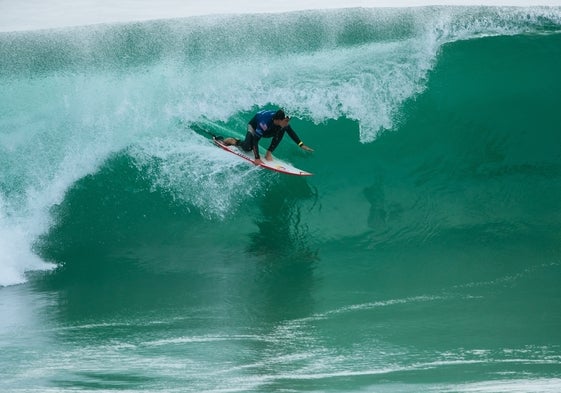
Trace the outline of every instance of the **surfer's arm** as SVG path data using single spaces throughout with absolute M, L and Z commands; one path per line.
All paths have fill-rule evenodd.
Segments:
M 298 136 L 294 130 L 289 126 L 287 126 L 285 130 L 294 142 L 301 148 L 307 151 L 312 151 L 314 150 L 307 146 L 306 146 Z
M 298 146 L 304 150 L 311 152 L 315 151 L 311 148 L 307 146 L 301 142 Z
M 296 133 L 289 124 L 285 129 L 285 130 L 294 142 L 300 146 L 302 143 L 301 139 L 300 139 Z

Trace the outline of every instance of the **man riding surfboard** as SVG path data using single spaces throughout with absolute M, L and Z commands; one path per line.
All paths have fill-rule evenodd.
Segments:
M 222 141 L 227 145 L 234 145 L 238 146 L 243 150 L 247 152 L 253 150 L 256 166 L 262 163 L 259 152 L 258 146 L 260 138 L 273 138 L 265 156 L 265 160 L 272 161 L 272 153 L 276 148 L 284 136 L 285 131 L 296 144 L 304 150 L 312 152 L 314 150 L 304 144 L 289 124 L 290 119 L 282 109 L 276 111 L 272 110 L 263 110 L 255 114 L 248 124 L 246 136 L 243 141 L 233 138 L 226 138 Z

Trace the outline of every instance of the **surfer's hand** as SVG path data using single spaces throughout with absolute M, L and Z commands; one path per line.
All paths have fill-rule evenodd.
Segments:
M 311 152 L 315 151 L 314 150 L 306 145 L 302 144 L 300 147 L 304 150 Z

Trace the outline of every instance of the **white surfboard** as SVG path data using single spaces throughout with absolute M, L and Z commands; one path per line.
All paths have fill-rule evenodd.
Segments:
M 286 174 L 298 176 L 311 176 L 312 173 L 299 169 L 290 164 L 278 159 L 274 157 L 273 160 L 269 161 L 263 158 L 260 166 L 266 169 Z M 252 154 L 251 155 L 244 151 L 238 147 L 224 144 L 223 141 L 215 136 L 212 137 L 215 144 L 224 150 L 236 155 L 256 165 L 252 152 L 248 152 Z

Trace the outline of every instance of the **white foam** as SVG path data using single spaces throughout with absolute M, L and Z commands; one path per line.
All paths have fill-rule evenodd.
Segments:
M 54 77 L 43 80 L 38 86 L 32 81 L 21 83 L 21 97 L 26 97 L 8 108 L 6 113 L 33 113 L 10 124 L 9 115 L 4 119 L 7 123 L 0 122 L 0 130 L 7 129 L 21 138 L 14 144 L 9 137 L 0 140 L 1 146 L 6 153 L 7 167 L 2 168 L 11 193 L 7 194 L 0 193 L 0 286 L 14 285 L 25 282 L 25 273 L 29 271 L 51 269 L 55 266 L 35 255 L 33 247 L 39 236 L 47 231 L 52 223 L 49 208 L 62 202 L 69 187 L 82 177 L 95 171 L 111 152 L 119 150 L 125 142 L 112 137 L 115 117 L 109 121 L 102 116 L 93 116 L 104 111 L 95 105 L 104 103 L 87 101 L 96 93 L 88 92 L 85 84 L 71 96 L 67 107 L 56 93 L 44 100 L 43 89 L 52 90 L 65 84 L 65 78 Z M 67 114 L 74 113 L 75 119 Z M 66 91 L 72 90 L 62 87 Z
M 25 271 L 34 270 L 46 270 L 51 269 L 55 266 L 44 262 L 39 257 L 32 253 L 29 248 L 31 233 L 20 227 L 8 226 L 2 225 L 0 228 L 0 286 L 12 285 L 22 283 L 26 281 L 24 274 Z
M 131 147 L 128 152 L 142 172 L 149 173 L 152 180 L 152 186 L 169 195 L 179 203 L 188 202 L 188 205 L 197 207 L 201 214 L 210 219 L 222 219 L 229 214 L 244 195 L 251 194 L 253 188 L 258 182 L 247 182 L 248 177 L 252 176 L 252 171 L 247 172 L 248 164 L 231 155 L 225 154 L 211 145 L 206 139 L 188 131 L 183 130 L 174 135 L 170 132 L 164 137 L 157 136 L 147 138 L 142 142 Z
M 559 392 L 561 388 L 561 379 L 557 378 L 537 378 L 531 379 L 523 379 L 503 380 L 478 382 L 452 386 L 437 390 L 441 392 L 492 393 L 548 393 Z
M 37 188 L 32 187 L 27 190 L 26 201 L 23 207 L 17 208 L 10 207 L 2 202 L 0 193 L 0 286 L 14 285 L 26 282 L 25 273 L 34 270 L 49 270 L 55 268 L 56 266 L 43 260 L 33 252 L 33 245 L 37 238 L 48 229 L 50 222 L 48 211 L 50 207 L 60 202 L 69 186 L 85 174 L 94 170 L 90 167 L 82 172 L 78 170 L 69 170 L 74 166 L 81 166 L 79 161 L 68 162 L 68 166 L 63 165 L 61 173 L 54 176 L 54 180 L 49 184 L 38 184 Z
M 21 31 L 107 23 L 139 21 L 174 18 L 214 14 L 273 13 L 315 9 L 327 9 L 361 7 L 408 7 L 432 5 L 477 5 L 500 6 L 561 6 L 561 0 L 434 0 L 350 0 L 343 2 L 339 0 L 309 0 L 304 2 L 296 0 L 271 0 L 267 1 L 251 0 L 234 1 L 228 0 L 185 1 L 181 0 L 122 0 L 117 2 L 112 0 L 25 0 L 1 0 L 0 5 L 0 31 Z

